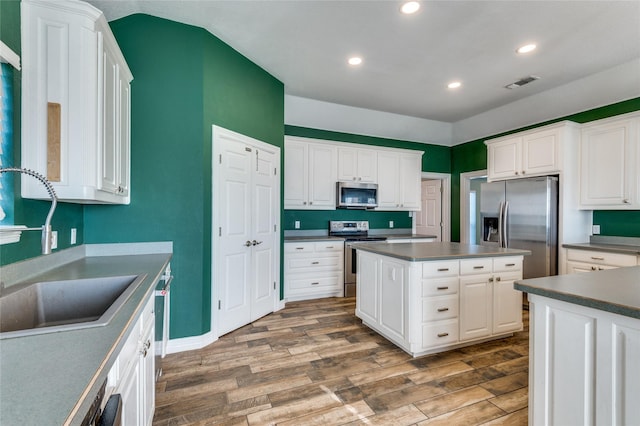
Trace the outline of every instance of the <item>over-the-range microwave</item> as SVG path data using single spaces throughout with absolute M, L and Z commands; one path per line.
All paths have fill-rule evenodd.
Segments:
M 339 182 L 338 182 L 336 183 L 336 208 L 359 209 L 372 209 L 377 207 L 377 193 L 378 185 L 374 183 Z

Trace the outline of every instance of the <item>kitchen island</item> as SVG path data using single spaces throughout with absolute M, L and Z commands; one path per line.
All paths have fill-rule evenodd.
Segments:
M 522 278 L 522 257 L 530 252 L 522 250 L 444 242 L 426 243 L 364 243 L 357 246 L 357 271 L 356 314 L 365 324 L 385 337 L 413 356 L 439 352 L 507 336 L 522 329 L 522 293 L 513 288 L 514 281 Z
M 635 266 L 594 272 L 516 281 L 515 288 L 528 293 L 530 306 L 529 424 L 541 425 L 564 424 L 593 424 L 612 425 L 637 424 L 640 418 L 640 318 L 640 266 Z

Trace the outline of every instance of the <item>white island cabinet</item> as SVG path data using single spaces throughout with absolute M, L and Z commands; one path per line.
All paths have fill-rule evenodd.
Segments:
M 626 425 L 637 424 L 640 417 L 640 328 L 640 266 L 599 271 L 588 274 L 574 274 L 520 281 L 515 286 L 528 294 L 530 305 L 529 425 Z
M 394 244 L 376 243 L 358 245 L 358 269 L 356 299 L 356 316 L 362 319 L 363 323 L 414 356 L 443 351 L 509 335 L 522 329 L 521 293 L 513 288 L 513 281 L 522 277 L 522 260 L 528 251 L 451 243 L 434 242 L 429 244 L 399 243 Z

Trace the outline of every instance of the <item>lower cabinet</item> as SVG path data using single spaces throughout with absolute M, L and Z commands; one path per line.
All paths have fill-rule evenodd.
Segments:
M 301 300 L 325 297 L 342 297 L 344 293 L 344 241 L 334 241 L 302 242 L 284 242 L 284 294 L 286 301 Z
M 640 417 L 640 345 L 640 320 L 537 295 L 529 294 L 531 321 L 530 344 L 529 395 L 529 425 L 616 425 L 637 424 Z
M 114 394 L 120 394 L 122 399 L 122 408 L 123 412 L 122 425 L 148 426 L 152 424 L 155 406 L 155 359 L 153 351 L 153 344 L 155 336 L 155 315 L 154 310 L 155 302 L 153 292 L 145 305 L 141 315 L 134 326 L 109 374 L 108 384 Z
M 640 264 L 640 260 L 637 255 L 599 251 L 572 249 L 568 249 L 567 254 L 566 271 L 569 273 L 592 272 L 600 270 L 611 269 L 620 267 L 633 266 Z
M 356 307 L 356 315 L 367 325 L 414 356 L 443 351 L 480 341 L 504 336 L 522 329 L 522 293 L 513 288 L 514 281 L 522 278 L 522 256 L 415 262 L 405 261 L 364 251 L 358 250 L 358 269 Z

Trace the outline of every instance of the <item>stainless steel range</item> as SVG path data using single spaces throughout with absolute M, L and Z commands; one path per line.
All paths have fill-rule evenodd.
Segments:
M 369 236 L 369 221 L 329 221 L 329 235 L 339 237 L 345 238 L 344 289 L 344 293 L 345 297 L 352 297 L 356 295 L 356 281 L 357 261 L 355 245 L 365 242 L 378 241 L 385 241 L 387 237 L 377 236 Z

